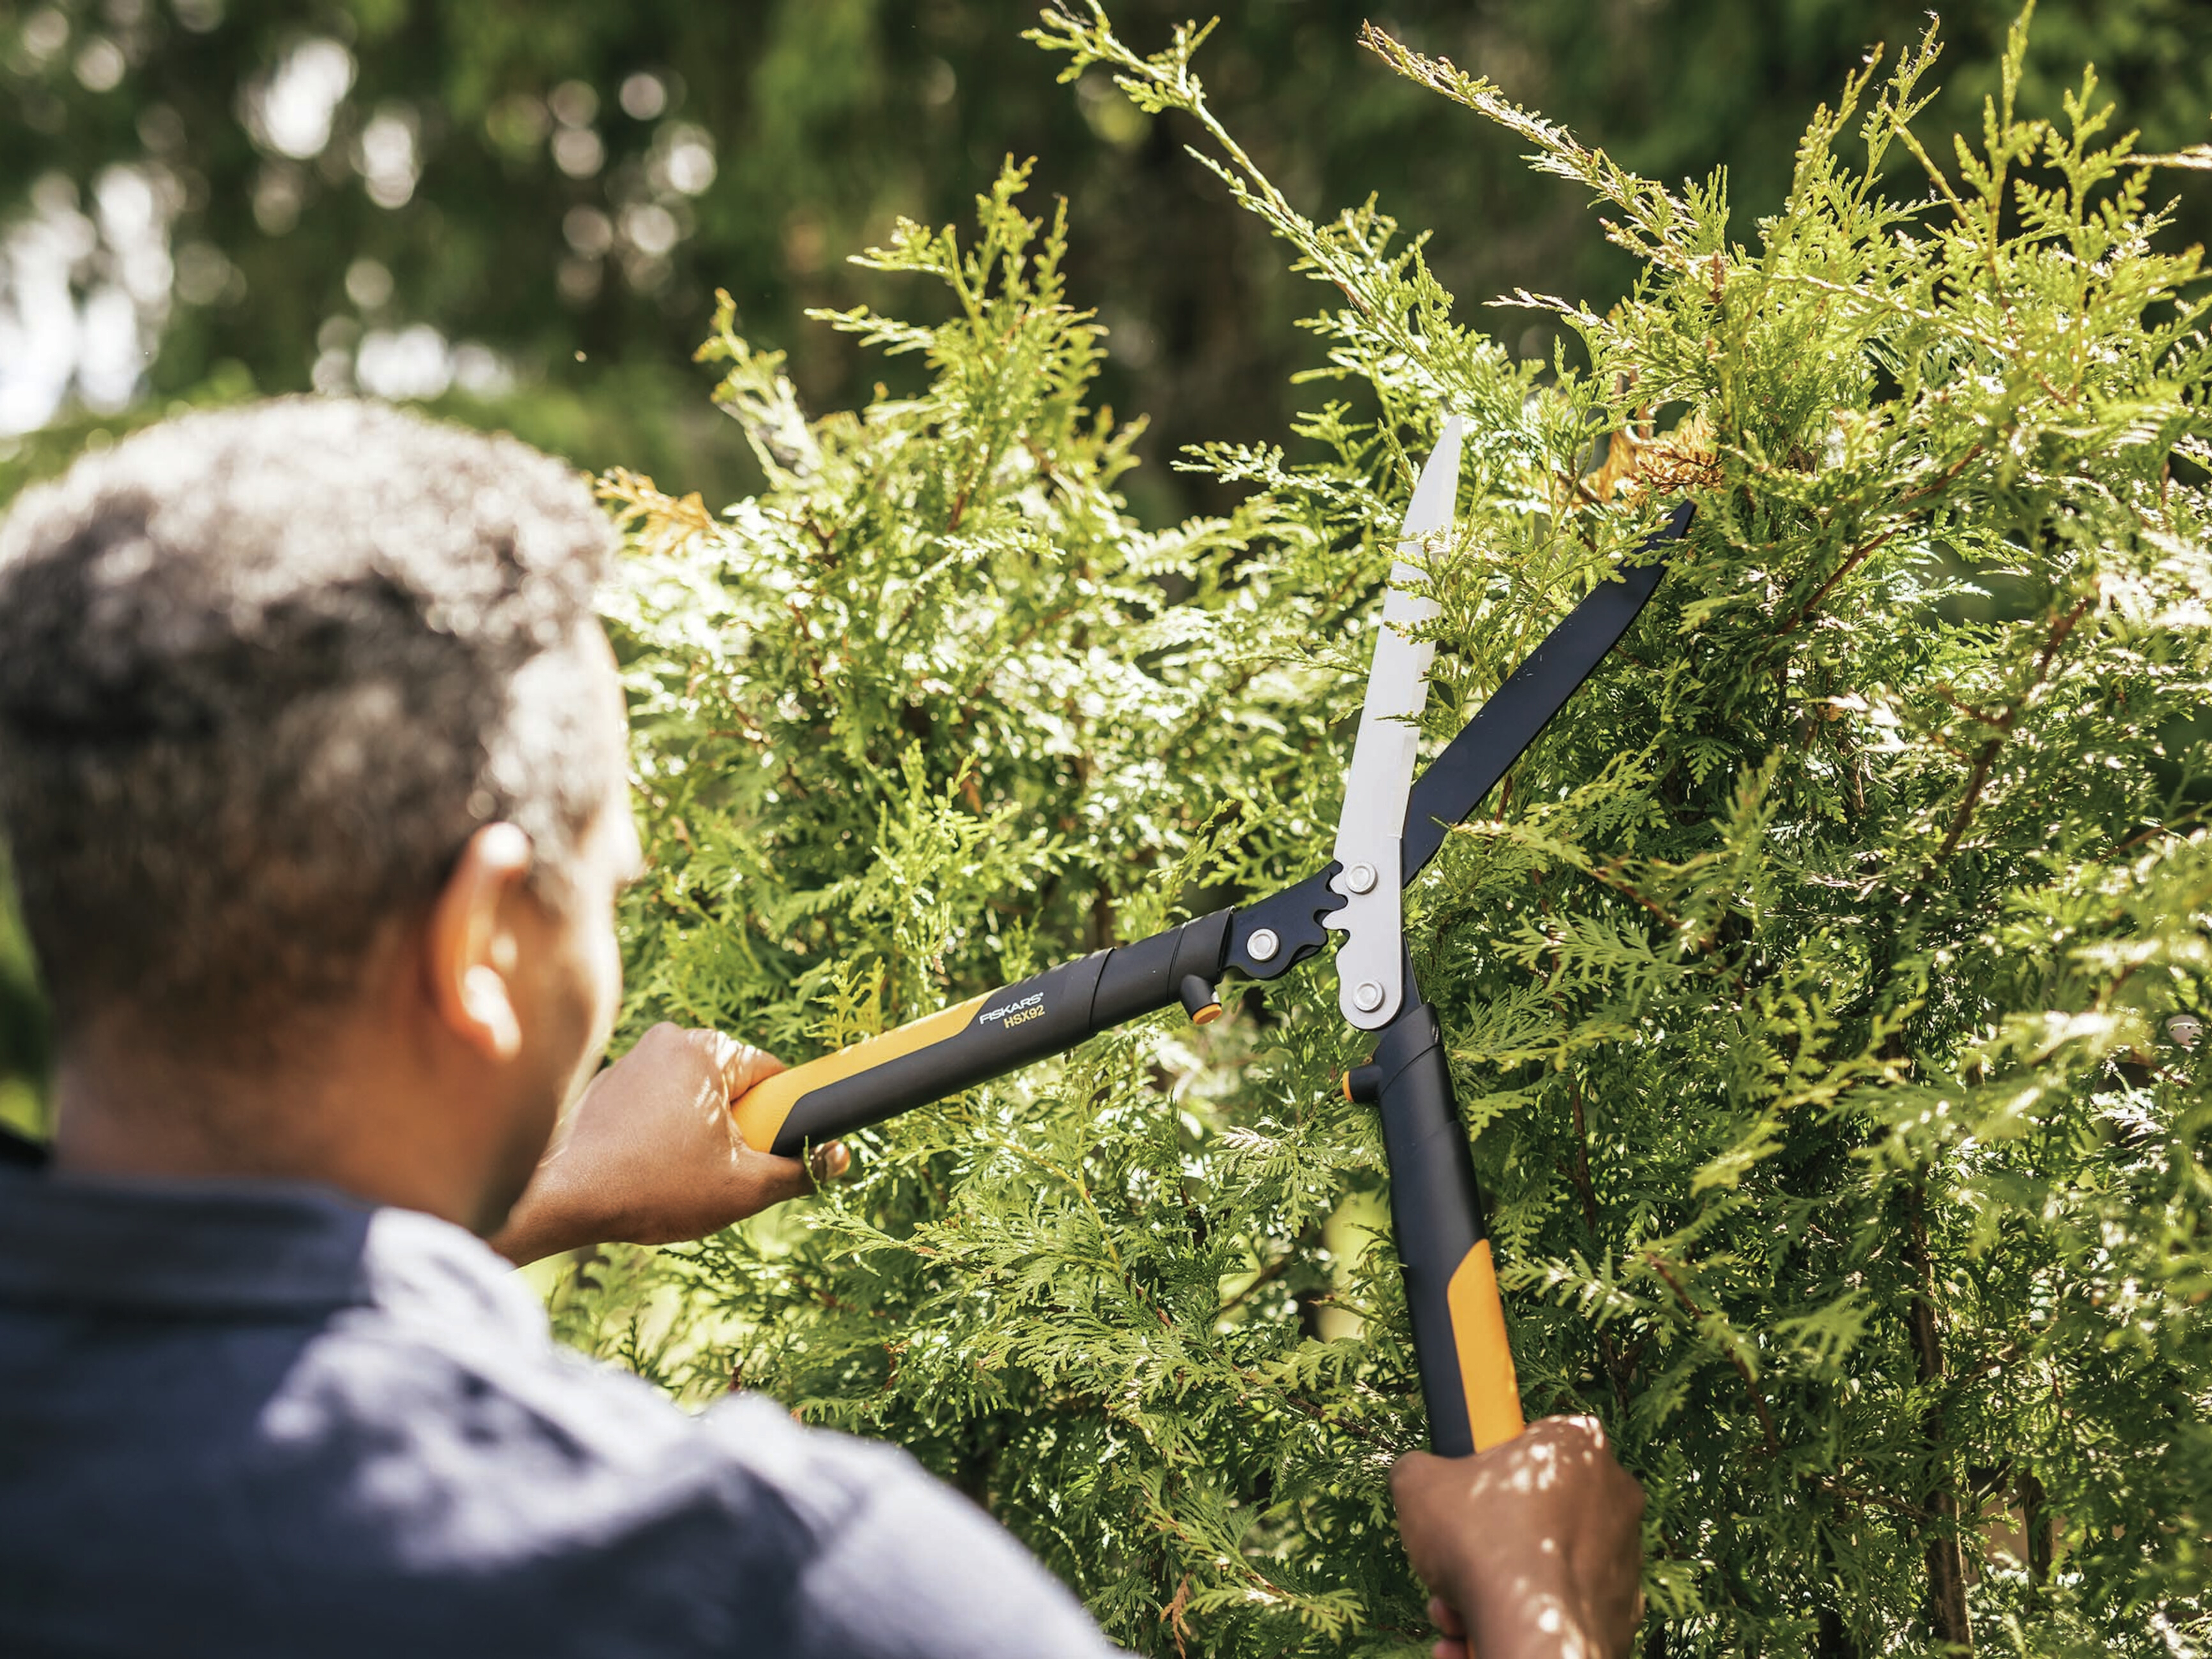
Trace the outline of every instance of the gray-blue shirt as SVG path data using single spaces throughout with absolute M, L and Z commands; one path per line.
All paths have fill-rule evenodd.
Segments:
M 543 1308 L 495 1254 L 457 1226 L 307 1186 L 99 1182 L 0 1168 L 0 1654 L 295 1656 L 1101 1656 L 1109 1647 L 1069 1593 L 981 1512 L 892 1448 L 799 1427 L 768 1400 L 737 1396 L 695 1418 L 633 1376 L 587 1362 L 552 1342 Z

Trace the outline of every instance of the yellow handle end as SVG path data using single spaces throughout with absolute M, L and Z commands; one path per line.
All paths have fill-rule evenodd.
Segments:
M 775 1141 L 798 1097 L 824 1079 L 809 1066 L 804 1066 L 781 1072 L 754 1085 L 731 1107 L 740 1137 L 755 1151 L 772 1152 Z
M 894 1061 L 958 1035 L 971 1024 L 988 996 L 979 996 L 771 1077 L 750 1090 L 731 1108 L 742 1139 L 757 1151 L 771 1152 L 794 1107 L 805 1096 L 828 1085 Z

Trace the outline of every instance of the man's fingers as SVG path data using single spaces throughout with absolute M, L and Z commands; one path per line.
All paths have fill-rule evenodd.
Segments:
M 748 1185 L 759 1194 L 759 1200 L 753 1211 L 812 1192 L 817 1183 L 805 1162 L 754 1151 L 733 1136 L 733 1143 L 744 1164 L 750 1164 Z
M 1446 1590 L 1443 1571 L 1448 1554 L 1439 1553 L 1442 1541 L 1449 1536 L 1455 1518 L 1466 1505 L 1468 1459 L 1445 1459 L 1424 1451 L 1408 1451 L 1399 1457 L 1390 1471 L 1393 1498 L 1409 1561 L 1418 1577 L 1434 1591 Z
M 1560 1415 L 1548 1420 L 1587 1435 L 1594 1439 L 1598 1447 L 1602 1448 L 1607 1444 L 1606 1432 L 1602 1422 L 1595 1415 L 1577 1413 Z
M 733 1136 L 733 1146 L 744 1171 L 743 1179 L 761 1194 L 761 1207 L 811 1193 L 823 1183 L 842 1178 L 851 1168 L 851 1152 L 841 1140 L 813 1148 L 804 1160 L 755 1151 Z
M 1401 1455 L 1393 1466 L 1390 1476 L 1394 1498 L 1402 1503 L 1410 1492 L 1422 1489 L 1429 1480 L 1433 1480 L 1439 1466 L 1445 1461 L 1427 1451 L 1412 1450 Z
M 1442 1457 L 1428 1452 L 1415 1450 L 1402 1454 L 1393 1465 L 1390 1478 L 1394 1504 L 1401 1514 L 1425 1516 L 1440 1506 L 1455 1509 L 1464 1503 L 1469 1483 L 1471 1459 Z M 1417 1559 L 1414 1564 L 1419 1570 L 1424 1565 Z
M 723 1077 L 729 1101 L 733 1104 L 761 1082 L 787 1068 L 783 1062 L 772 1054 L 716 1033 L 716 1057 Z

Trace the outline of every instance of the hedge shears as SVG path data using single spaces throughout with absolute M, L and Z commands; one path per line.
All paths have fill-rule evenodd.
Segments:
M 1370 1060 L 1344 1076 L 1346 1097 L 1379 1108 L 1390 1176 L 1391 1212 L 1433 1448 L 1443 1455 L 1468 1455 L 1514 1437 L 1523 1421 L 1480 1196 L 1436 1013 L 1421 998 L 1403 934 L 1403 890 L 1439 851 L 1448 830 L 1468 817 L 1632 623 L 1661 580 L 1663 550 L 1683 535 L 1692 511 L 1686 503 L 1560 622 L 1419 777 L 1413 775 L 1434 641 L 1414 637 L 1438 606 L 1418 592 L 1419 559 L 1452 528 L 1460 469 L 1461 422 L 1452 418 L 1420 473 L 1400 534 L 1330 860 L 1301 881 L 1254 902 L 1214 912 L 1131 944 L 1100 950 L 780 1073 L 750 1090 L 732 1109 L 747 1144 L 785 1157 L 1070 1050 L 1093 1035 L 1178 1003 L 1201 1025 L 1220 1017 L 1223 975 L 1273 981 L 1321 951 L 1335 932 L 1340 1013 L 1352 1028 L 1377 1036 Z

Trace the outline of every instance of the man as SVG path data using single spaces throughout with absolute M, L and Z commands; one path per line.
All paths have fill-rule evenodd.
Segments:
M 131 439 L 23 497 L 0 531 L 0 817 L 57 1025 L 56 1144 L 0 1176 L 0 1650 L 10 1654 L 1007 1656 L 1101 1654 L 1105 1644 L 1070 1596 L 983 1515 L 890 1449 L 799 1428 L 768 1401 L 738 1397 L 694 1419 L 637 1380 L 562 1352 L 507 1265 L 590 1242 L 696 1237 L 809 1188 L 805 1168 L 744 1147 L 726 1107 L 777 1062 L 715 1034 L 660 1027 L 587 1085 L 620 1003 L 614 900 L 641 860 L 626 799 L 624 711 L 611 655 L 589 609 L 610 556 L 610 530 L 574 474 L 526 448 L 361 404 L 294 401 L 179 420 Z M 1589 1423 L 1552 1420 L 1480 1459 L 1405 1458 L 1396 1474 L 1401 1528 L 1449 1650 L 1493 1659 L 1621 1654 L 1635 1620 L 1639 1494 Z

